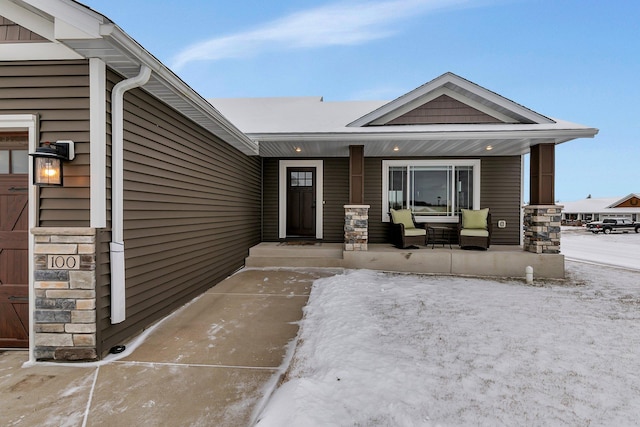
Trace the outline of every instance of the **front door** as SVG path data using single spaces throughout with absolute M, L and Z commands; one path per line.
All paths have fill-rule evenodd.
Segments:
M 287 237 L 316 237 L 316 169 L 312 167 L 287 167 L 287 200 L 286 231 Z
M 0 348 L 28 348 L 29 313 L 28 296 L 28 192 L 28 146 L 26 134 L 0 134 Z

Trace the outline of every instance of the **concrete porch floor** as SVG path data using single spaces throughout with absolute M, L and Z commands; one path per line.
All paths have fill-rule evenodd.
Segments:
M 560 279 L 564 278 L 564 254 L 536 254 L 524 251 L 521 246 L 492 245 L 488 250 L 463 250 L 453 244 L 450 250 L 448 246 L 436 245 L 433 249 L 429 246 L 422 246 L 417 249 L 399 249 L 390 244 L 368 244 L 368 251 L 343 251 L 342 243 L 317 243 L 313 245 L 289 245 L 278 242 L 263 242 L 251 248 L 244 264 L 248 267 L 262 268 L 269 267 L 302 267 L 367 269 L 387 271 L 435 274 L 445 274 L 490 277 L 524 277 L 527 265 L 533 267 L 534 277 Z

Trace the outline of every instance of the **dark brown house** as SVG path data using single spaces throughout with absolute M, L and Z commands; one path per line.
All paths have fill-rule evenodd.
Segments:
M 536 228 L 522 219 L 522 155 L 532 153 L 530 218 L 557 211 L 553 201 L 553 157 L 555 144 L 597 134 L 596 129 L 547 118 L 449 72 L 390 103 L 326 103 L 317 98 L 206 101 L 106 17 L 73 0 L 12 0 L 0 11 L 0 330 L 0 347 L 29 347 L 31 360 L 95 360 L 243 266 L 250 247 L 262 242 L 301 236 L 331 242 L 344 242 L 345 206 L 367 207 L 369 243 L 388 242 L 388 207 L 409 206 L 422 222 L 455 223 L 460 207 L 489 207 L 500 226 L 495 231 L 494 244 L 521 245 L 521 227 Z M 47 141 L 54 148 L 71 143 L 74 153 L 63 165 L 61 186 L 33 186 L 36 175 L 31 159 Z M 523 248 L 534 251 L 554 251 L 530 235 Z M 255 114 L 266 109 L 274 116 Z

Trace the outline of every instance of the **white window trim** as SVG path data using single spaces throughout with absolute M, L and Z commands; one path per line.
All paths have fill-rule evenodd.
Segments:
M 279 238 L 282 239 L 286 238 L 286 223 L 287 183 L 287 177 L 286 172 L 288 167 L 314 167 L 316 170 L 316 239 L 323 239 L 323 208 L 324 204 L 323 199 L 323 160 L 279 160 Z
M 388 210 L 388 205 L 389 167 L 394 166 L 473 166 L 474 195 L 473 198 L 473 206 L 479 209 L 480 205 L 480 196 L 481 186 L 480 175 L 481 159 L 457 159 L 453 160 L 383 160 L 382 167 L 382 222 L 390 222 Z M 458 216 L 429 217 L 416 217 L 416 222 L 438 222 L 449 223 L 458 221 Z

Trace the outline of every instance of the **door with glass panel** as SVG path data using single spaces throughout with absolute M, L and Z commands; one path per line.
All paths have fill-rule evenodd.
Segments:
M 28 149 L 27 134 L 0 133 L 0 348 L 28 348 L 28 315 L 29 311 L 28 300 L 28 160 Z
M 316 169 L 312 167 L 287 167 L 287 204 L 286 233 L 287 237 L 316 237 Z

